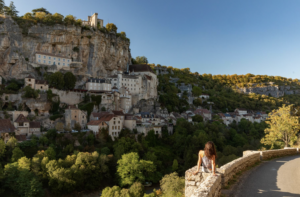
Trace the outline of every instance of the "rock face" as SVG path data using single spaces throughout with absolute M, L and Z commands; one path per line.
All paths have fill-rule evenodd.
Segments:
M 293 89 L 289 86 L 265 86 L 263 87 L 245 87 L 241 88 L 237 87 L 237 90 L 244 93 L 248 94 L 253 93 L 258 94 L 265 95 L 269 96 L 270 95 L 273 97 L 277 97 L 275 98 L 281 97 L 285 95 L 298 94 L 300 94 L 300 90 L 298 89 Z
M 78 61 L 83 63 L 80 72 L 82 73 L 89 74 L 94 77 L 101 76 L 105 76 L 111 73 L 112 70 L 116 70 L 120 68 L 124 70 L 131 61 L 130 47 L 130 42 L 118 37 L 113 33 L 107 34 L 103 33 L 98 30 L 84 30 L 80 27 L 59 25 L 49 26 L 38 24 L 28 28 L 28 34 L 22 34 L 22 30 L 12 18 L 6 16 L 0 15 L 0 75 L 6 78 L 23 78 L 33 71 L 31 64 L 35 62 L 35 52 L 44 52 L 58 54 L 72 58 L 73 58 L 73 61 Z M 73 50 L 76 46 L 79 50 Z

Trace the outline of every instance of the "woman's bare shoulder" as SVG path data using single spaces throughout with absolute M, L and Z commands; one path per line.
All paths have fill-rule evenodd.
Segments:
M 202 150 L 201 150 L 199 151 L 199 155 L 201 155 L 205 152 Z

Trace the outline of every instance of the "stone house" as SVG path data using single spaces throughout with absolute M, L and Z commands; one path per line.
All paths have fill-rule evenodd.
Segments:
M 102 116 L 110 114 L 110 112 L 104 111 L 102 112 L 92 112 L 90 116 L 90 120 L 100 120 Z
M 98 28 L 98 25 L 101 29 L 103 26 L 103 21 L 102 19 L 98 19 L 98 13 L 94 13 L 92 16 L 88 16 L 88 20 L 86 21 L 82 21 L 82 25 L 84 26 L 87 25 L 85 26 L 90 26 L 96 29 Z
M 19 116 L 20 115 L 22 114 L 23 115 L 26 117 L 28 116 L 29 112 L 27 111 L 13 111 L 12 114 L 12 121 L 14 122 Z
M 113 140 L 117 137 L 119 137 L 119 135 L 122 129 L 123 129 L 123 125 L 121 119 L 113 114 L 109 114 L 102 116 L 100 120 L 105 122 L 108 126 L 109 135 L 111 136 Z
M 130 130 L 133 131 L 131 130 L 136 129 L 136 125 L 137 119 L 131 114 L 126 114 L 125 117 L 124 123 L 124 127 L 125 127 Z
M 210 111 L 206 109 L 196 109 L 194 112 L 194 114 L 201 115 L 205 121 L 212 120 L 212 115 Z
M 109 80 L 107 79 L 90 78 L 87 81 L 86 86 L 86 90 L 91 91 L 89 90 L 98 91 L 110 91 L 112 90 L 112 86 Z
M 117 110 L 113 110 L 112 113 L 113 114 L 121 120 L 121 124 L 124 125 L 125 115 L 122 110 L 118 111 Z
M 70 128 L 74 128 L 76 122 L 80 124 L 81 126 L 81 128 L 85 128 L 87 123 L 87 112 L 81 110 L 77 108 L 78 107 L 74 105 L 70 105 L 65 111 L 65 124 L 66 126 L 69 125 L 72 127 Z
M 202 99 L 202 101 L 205 101 L 209 99 L 211 97 L 207 94 L 202 94 L 198 97 Z
M 120 91 L 121 88 L 124 87 L 128 90 L 134 95 L 138 95 L 142 93 L 142 88 L 141 90 L 142 82 L 142 76 L 139 76 L 131 75 L 127 73 L 123 73 L 122 70 L 118 69 L 117 74 L 107 77 L 107 79 L 109 79 L 112 87 L 116 87 L 116 89 Z
M 15 132 L 15 128 L 14 126 L 9 119 L 0 119 L 0 136 L 4 141 L 6 144 L 10 138 L 11 135 Z
M 51 66 L 56 66 L 57 71 L 58 70 L 62 69 L 69 70 L 70 68 L 70 64 L 72 63 L 72 59 L 68 57 L 64 56 L 60 54 L 49 53 L 43 52 L 36 52 L 35 56 L 35 60 L 36 64 L 44 65 L 48 67 Z
M 238 113 L 239 115 L 243 115 L 248 113 L 246 109 L 242 108 L 237 108 L 237 110 L 236 108 L 234 112 Z
M 253 123 L 254 123 L 254 115 L 252 114 L 243 114 L 243 117 L 247 120 Z
M 96 135 L 100 132 L 98 131 L 104 128 L 105 130 L 108 126 L 106 122 L 101 120 L 91 120 L 91 121 L 87 123 L 87 125 L 88 129 L 93 131 L 94 135 Z
M 230 114 L 224 113 L 220 113 L 218 114 L 223 121 L 223 123 L 227 126 L 233 122 L 233 119 Z
M 23 114 L 20 114 L 17 119 L 14 120 L 14 126 L 16 129 L 16 134 L 19 135 L 23 135 L 30 136 L 34 134 L 34 135 L 39 136 L 41 135 L 41 127 L 40 122 L 29 121 Z
M 252 119 L 254 119 L 254 122 L 261 123 L 263 121 L 263 117 L 259 115 L 260 116 L 256 116 Z
M 120 97 L 119 95 L 120 101 L 120 108 L 126 113 L 130 112 L 129 111 L 132 107 L 132 97 L 130 92 L 127 87 L 122 87 L 119 89 Z
M 49 87 L 48 83 L 44 80 L 37 80 L 33 77 L 30 74 L 29 76 L 25 78 L 25 86 L 29 86 L 33 89 L 42 91 L 46 91 L 50 88 Z

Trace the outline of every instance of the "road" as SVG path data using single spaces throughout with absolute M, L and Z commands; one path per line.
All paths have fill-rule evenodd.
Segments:
M 276 159 L 269 161 L 264 162 L 259 166 L 254 169 L 249 175 L 242 180 L 234 196 L 239 197 L 286 197 L 284 196 L 293 197 L 300 197 L 300 156 L 299 155 L 295 156 L 290 156 Z

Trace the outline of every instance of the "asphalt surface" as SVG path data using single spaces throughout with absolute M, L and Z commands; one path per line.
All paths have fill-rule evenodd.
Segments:
M 300 156 L 298 155 L 296 156 L 290 156 L 276 159 L 264 162 L 259 166 L 254 169 L 241 183 L 234 196 L 239 197 L 300 197 Z

